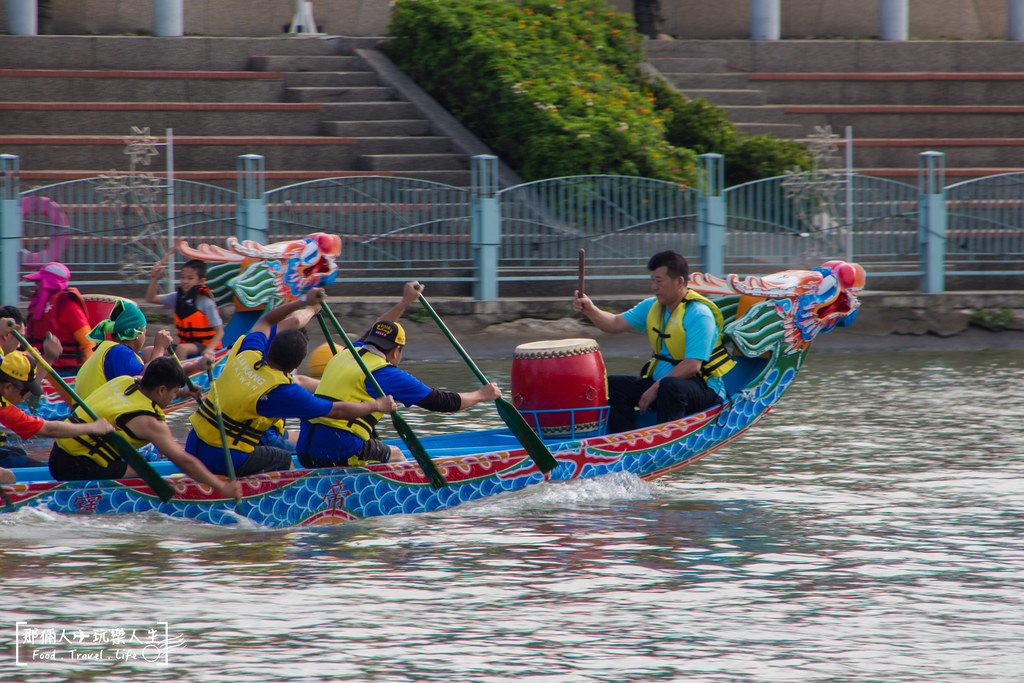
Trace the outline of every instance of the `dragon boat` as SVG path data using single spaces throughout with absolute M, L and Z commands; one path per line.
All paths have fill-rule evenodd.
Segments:
M 424 437 L 421 442 L 448 483 L 435 489 L 415 461 L 391 464 L 267 473 L 240 479 L 244 496 L 239 501 L 221 498 L 215 491 L 176 472 L 170 462 L 156 462 L 156 467 L 173 485 L 175 496 L 163 503 L 142 480 L 54 482 L 44 468 L 18 469 L 19 482 L 2 487 L 4 512 L 36 507 L 67 514 L 137 513 L 152 512 L 219 525 L 250 523 L 270 527 L 308 526 L 341 523 L 375 516 L 429 512 L 535 485 L 626 472 L 649 481 L 689 466 L 741 435 L 769 412 L 797 376 L 813 340 L 820 334 L 853 323 L 860 304 L 858 295 L 864 284 L 864 272 L 858 265 L 833 260 L 818 268 L 747 277 L 694 274 L 690 287 L 716 300 L 726 320 L 725 336 L 737 365 L 725 376 L 729 400 L 704 412 L 666 423 L 639 427 L 623 433 L 545 437 L 545 442 L 558 464 L 544 474 L 508 429 L 493 429 Z M 548 383 L 569 383 L 554 364 L 549 373 Z
M 214 376 L 218 376 L 234 340 L 245 334 L 263 311 L 302 296 L 311 288 L 327 286 L 336 279 L 340 240 L 337 236 L 323 233 L 313 233 L 304 237 L 265 245 L 251 240 L 242 241 L 228 237 L 225 248 L 204 243 L 192 248 L 186 241 L 177 245 L 177 251 L 186 258 L 203 260 L 208 264 L 207 283 L 220 307 L 234 302 L 236 311 L 225 329 L 224 348 L 216 352 Z M 53 385 L 46 381 L 43 394 L 36 404 L 20 406 L 28 412 L 47 420 L 62 420 L 71 412 L 65 400 Z M 95 325 L 107 318 L 114 305 L 122 297 L 100 294 L 84 294 L 90 324 Z M 205 367 L 190 372 L 190 380 L 204 391 L 209 388 Z M 190 407 L 194 402 L 190 397 L 173 402 L 168 411 Z M 75 377 L 67 377 L 66 382 L 74 389 Z

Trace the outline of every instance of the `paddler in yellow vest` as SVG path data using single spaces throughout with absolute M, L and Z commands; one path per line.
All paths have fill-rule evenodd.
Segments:
M 275 326 L 304 307 L 310 309 L 307 313 L 319 310 L 323 289 L 315 288 L 307 293 L 305 300 L 296 300 L 268 311 L 257 321 L 226 365 L 215 383 L 234 469 L 238 477 L 262 472 L 292 469 L 291 454 L 285 449 L 262 443 L 265 432 L 281 419 L 294 418 L 309 419 L 323 417 L 334 419 L 362 418 L 376 411 L 389 412 L 397 408 L 390 396 L 364 401 L 334 401 L 315 396 L 295 381 L 292 375 L 306 357 L 307 339 L 303 329 L 279 329 L 271 341 L 270 333 Z M 186 440 L 185 449 L 200 459 L 212 472 L 224 473 L 226 466 L 217 419 L 217 409 L 208 396 L 190 418 L 192 429 Z
M 601 331 L 612 334 L 633 331 L 647 335 L 651 345 L 652 357 L 639 376 L 609 375 L 608 380 L 610 410 L 608 426 L 609 434 L 636 428 L 635 408 L 642 414 L 651 408 L 656 411 L 658 424 L 705 410 L 721 402 L 726 396 L 722 378 L 735 364 L 722 344 L 723 318 L 716 305 L 706 298 L 688 289 L 689 268 L 685 258 L 675 251 L 663 251 L 652 256 L 648 263 L 653 295 L 622 314 L 614 314 L 600 309 L 585 295 L 576 292 L 573 303 L 574 310 L 585 315 Z
M 90 339 L 99 342 L 92 355 L 80 368 L 76 377 L 75 389 L 79 396 L 87 397 L 108 381 L 121 376 L 140 377 L 145 367 L 145 360 L 165 355 L 173 338 L 167 330 L 160 330 L 156 335 L 155 343 L 151 347 L 146 347 L 147 329 L 146 317 L 134 302 L 126 299 L 120 299 L 114 305 L 108 318 L 96 325 L 89 334 Z M 197 362 L 185 364 L 185 371 L 190 372 L 197 367 Z M 196 400 L 201 400 L 201 393 L 197 390 L 194 396 Z M 189 392 L 183 388 L 180 393 L 181 397 L 187 396 Z M 201 359 L 202 367 L 205 367 L 205 360 Z
M 406 406 L 414 405 L 434 412 L 455 412 L 501 396 L 501 391 L 496 384 L 490 383 L 470 392 L 450 392 L 431 388 L 410 374 L 398 368 L 406 342 L 405 331 L 397 321 L 407 306 L 418 298 L 422 290 L 420 283 L 414 281 L 405 284 L 402 301 L 388 311 L 355 345 L 364 363 L 384 392 Z M 405 459 L 399 447 L 386 444 L 376 437 L 374 427 L 386 411 L 377 411 L 365 417 L 356 419 L 315 418 L 301 420 L 297 444 L 298 460 L 304 468 L 352 466 L 368 463 L 397 462 Z M 326 363 L 316 394 L 332 400 L 369 401 L 377 395 L 375 389 L 347 349 L 343 348 Z
M 186 375 L 177 362 L 168 357 L 159 357 L 148 364 L 141 377 L 119 376 L 108 382 L 86 398 L 85 402 L 99 418 L 110 421 L 135 449 L 151 443 L 183 472 L 198 482 L 211 486 L 226 499 L 240 496 L 239 484 L 215 476 L 195 458 L 184 451 L 166 423 L 164 410 L 168 407 L 186 381 Z M 138 476 L 106 441 L 88 436 L 58 439 L 51 450 L 49 464 L 50 474 L 58 481 L 132 478 Z M 66 422 L 73 424 L 89 424 L 93 419 L 78 406 Z
M 0 358 L 0 424 L 18 435 L 20 439 L 27 440 L 36 436 L 56 438 L 67 437 L 74 437 L 86 434 L 98 435 L 108 433 L 114 429 L 113 425 L 104 419 L 88 424 L 72 424 L 62 421 L 51 421 L 25 414 L 17 405 L 25 401 L 28 395 L 39 397 L 43 391 L 36 377 L 36 367 L 34 358 L 19 350 L 11 350 Z M 11 483 L 15 481 L 14 475 L 4 468 L 0 468 L 0 483 Z M 33 459 L 21 466 L 34 466 L 40 464 Z

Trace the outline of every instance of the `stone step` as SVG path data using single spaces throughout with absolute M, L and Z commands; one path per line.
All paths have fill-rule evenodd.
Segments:
M 261 55 L 250 57 L 249 68 L 255 71 L 278 72 L 335 72 L 368 71 L 365 63 L 360 57 L 353 55 L 320 55 L 316 56 L 290 55 Z
M 437 178 L 446 178 L 437 182 L 457 181 L 463 178 L 458 172 L 444 171 L 418 171 L 413 174 L 398 174 L 386 171 L 300 170 L 268 170 L 263 174 L 268 189 L 314 180 L 375 176 L 398 177 L 414 177 L 430 180 Z M 75 180 L 95 178 L 110 174 L 110 169 L 46 169 L 44 170 L 27 170 L 19 173 L 23 184 L 40 186 Z M 175 171 L 175 178 L 181 180 L 189 180 L 237 190 L 237 170 L 231 169 L 191 171 Z M 146 171 L 156 178 L 166 178 L 166 172 L 158 170 Z M 467 186 L 469 182 L 469 172 L 465 171 L 465 182 L 460 186 Z M 458 181 L 449 184 L 459 185 Z
M 359 47 L 369 47 L 380 42 L 379 38 L 336 37 L 312 39 L 289 37 L 215 37 L 193 36 L 180 37 L 126 36 L 16 36 L 0 35 L 0 67 L 68 69 L 153 70 L 248 70 L 251 55 L 335 55 L 349 53 Z
M 106 135 L 127 134 L 132 126 L 147 127 L 155 134 L 172 127 L 178 134 L 234 135 L 243 130 L 252 135 L 320 135 L 321 105 L 310 103 L 239 103 L 131 102 L 0 102 L 0 131 L 6 134 L 38 135 L 61 131 L 74 131 L 79 134 Z
M 452 144 L 449 138 L 442 136 L 423 136 L 398 136 L 343 138 L 342 139 L 353 139 L 358 153 L 364 155 L 378 155 L 401 154 L 452 154 Z
M 284 87 L 366 87 L 379 86 L 380 82 L 376 74 L 370 71 L 353 71 L 349 72 L 284 72 Z
M 392 102 L 364 102 L 324 103 L 320 105 L 325 120 L 336 121 L 356 121 L 410 119 L 415 118 L 419 115 L 415 106 L 408 102 L 400 101 Z
M 702 40 L 685 39 L 669 41 L 644 41 L 644 48 L 651 60 L 669 57 L 693 57 L 723 59 L 731 68 L 751 72 L 910 72 L 926 70 L 938 72 L 1002 72 L 1019 64 L 1023 46 L 1017 41 L 997 41 L 920 40 L 898 41 L 858 40 L 806 40 L 794 39 L 754 42 L 746 39 Z
M 734 123 L 738 132 L 749 136 L 764 135 L 770 135 L 781 138 L 800 138 L 806 135 L 809 129 L 802 125 L 793 123 L 770 123 L 756 122 L 744 123 Z
M 1014 137 L 1020 133 L 1024 106 L 995 105 L 991 106 L 959 105 L 942 106 L 924 105 L 791 105 L 784 107 L 786 120 L 806 126 L 829 125 L 833 131 L 842 131 L 846 125 L 852 126 L 854 135 L 861 137 L 893 137 L 897 138 L 926 137 Z
M 355 170 L 358 154 L 390 149 L 372 142 L 362 147 L 356 138 L 310 136 L 175 136 L 174 141 L 174 158 L 176 170 L 201 170 L 205 168 L 231 168 L 240 154 L 258 154 L 264 157 L 267 168 L 279 170 L 305 168 Z M 63 167 L 80 168 L 97 167 L 111 169 L 127 169 L 124 136 L 14 136 L 0 136 L 0 152 L 19 155 L 22 169 L 38 170 Z M 156 147 L 159 157 L 151 161 L 151 167 L 160 167 L 165 163 L 166 148 Z M 154 142 L 162 145 L 165 140 L 161 134 Z
M 431 124 L 425 119 L 397 119 L 395 120 L 364 120 L 342 121 L 324 121 L 323 126 L 325 134 L 346 137 L 422 136 L 431 134 Z
M 254 102 L 277 101 L 281 96 L 284 73 L 258 73 L 234 71 L 114 71 L 59 69 L 0 69 L 0 101 L 102 101 L 110 99 L 110 94 L 116 92 L 119 101 L 153 101 L 157 100 L 190 101 L 235 101 Z
M 735 105 L 766 105 L 767 99 L 764 92 L 759 90 L 745 89 L 679 89 L 683 94 L 692 99 L 703 99 L 711 104 L 720 106 Z
M 673 57 L 656 57 L 649 60 L 650 64 L 659 71 L 663 73 L 689 72 L 702 73 L 724 73 L 729 71 L 726 60 L 718 58 L 684 57 L 675 56 Z
M 404 154 L 367 154 L 360 157 L 358 163 L 359 170 L 370 171 L 375 171 L 379 170 L 395 172 L 441 170 L 468 170 L 468 164 L 464 155 L 454 154 L 426 154 L 406 153 Z
M 901 73 L 830 73 L 753 73 L 748 76 L 750 86 L 762 89 L 772 103 L 795 104 L 824 104 L 831 103 L 853 105 L 887 104 L 892 105 L 954 105 L 969 102 L 991 105 L 1012 105 L 1024 102 L 1024 72 L 970 73 L 931 73 L 923 72 Z
M 735 89 L 746 89 L 750 87 L 747 74 L 739 73 L 717 73 L 713 74 L 685 72 L 674 73 L 661 71 L 661 75 L 678 88 L 683 89 L 689 88 L 698 89 L 718 89 L 722 88 Z
M 1016 168 L 1024 163 L 1024 138 L 868 138 L 860 139 L 854 138 L 853 143 L 853 160 L 856 167 L 876 168 L 889 166 L 900 167 L 916 167 L 921 152 L 936 151 L 946 154 L 946 166 L 970 168 Z
M 311 87 L 289 87 L 284 90 L 284 100 L 288 102 L 370 102 L 394 100 L 395 93 L 392 88 L 376 86 L 356 87 L 347 86 Z
M 727 113 L 730 120 L 736 123 L 795 123 L 787 118 L 788 108 L 778 105 L 729 105 L 720 107 Z

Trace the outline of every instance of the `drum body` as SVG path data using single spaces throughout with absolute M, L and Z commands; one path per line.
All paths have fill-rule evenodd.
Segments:
M 512 402 L 523 415 L 527 422 L 547 438 L 573 438 L 600 433 L 607 421 L 608 399 L 606 369 L 597 343 L 594 339 L 575 338 L 532 342 L 515 347 L 511 376 Z
M 91 325 L 94 326 L 107 319 L 115 304 L 123 298 L 114 295 L 96 294 L 83 294 L 83 298 L 85 302 L 87 315 Z

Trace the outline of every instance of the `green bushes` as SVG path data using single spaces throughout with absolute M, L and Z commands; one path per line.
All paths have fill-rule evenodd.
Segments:
M 734 128 L 719 109 L 692 103 L 671 89 L 644 82 L 636 65 L 645 60 L 630 16 L 615 12 L 604 0 L 397 0 L 385 50 L 390 58 L 527 180 L 568 175 L 605 173 L 643 176 L 684 183 L 695 180 L 696 154 L 708 151 L 750 155 L 750 168 L 767 168 L 781 160 L 768 141 L 744 152 Z

